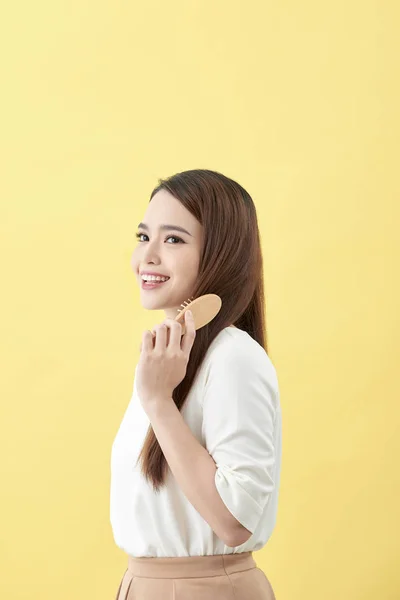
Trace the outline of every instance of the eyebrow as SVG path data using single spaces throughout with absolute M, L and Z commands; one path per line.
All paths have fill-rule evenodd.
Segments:
M 170 224 L 163 224 L 159 226 L 159 229 L 164 230 L 174 230 L 182 232 L 187 234 L 192 237 L 194 236 L 182 227 Z M 149 230 L 149 229 L 148 225 L 142 222 L 138 223 L 138 228 L 143 228 L 141 229 Z

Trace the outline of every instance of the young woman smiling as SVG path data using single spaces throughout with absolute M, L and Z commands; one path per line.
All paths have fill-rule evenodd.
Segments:
M 199 169 L 179 173 L 159 183 L 152 193 L 137 234 L 138 242 L 132 256 L 132 268 L 139 284 L 141 305 L 148 310 L 164 310 L 165 320 L 150 331 L 143 331 L 140 359 L 136 367 L 132 396 L 112 446 L 110 515 L 115 543 L 128 554 L 128 567 L 121 580 L 116 600 L 232 600 L 271 600 L 275 598 L 270 581 L 256 564 L 252 553 L 265 545 L 273 532 L 277 514 L 281 459 L 281 412 L 277 374 L 267 352 L 262 254 L 255 206 L 250 196 L 239 183 L 215 171 Z M 190 315 L 185 318 L 185 336 L 174 318 L 184 301 L 210 293 L 218 294 L 223 306 L 211 322 L 196 331 Z

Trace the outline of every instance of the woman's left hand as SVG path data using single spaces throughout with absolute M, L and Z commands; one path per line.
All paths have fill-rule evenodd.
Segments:
M 142 405 L 145 409 L 154 406 L 172 396 L 173 391 L 185 377 L 190 354 L 195 339 L 196 331 L 193 317 L 188 315 L 189 311 L 185 311 L 185 333 L 182 338 L 182 325 L 173 319 L 168 318 L 153 328 L 156 334 L 153 346 L 153 336 L 149 330 L 144 331 L 142 336 L 141 353 L 136 374 L 136 383 L 138 395 Z M 167 344 L 167 337 L 169 329 L 169 343 Z

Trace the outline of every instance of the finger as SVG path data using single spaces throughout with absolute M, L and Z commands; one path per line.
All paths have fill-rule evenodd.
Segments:
M 144 351 L 151 351 L 153 347 L 152 338 L 151 332 L 149 330 L 145 330 L 142 335 L 141 352 Z
M 179 323 L 174 319 L 170 318 L 166 318 L 161 324 L 162 324 L 166 325 L 167 331 L 167 346 L 170 344 L 171 336 L 174 327 L 175 329 L 177 325 L 179 325 L 182 332 L 182 327 L 181 323 Z M 179 345 L 180 343 L 180 337 L 179 339 Z M 182 333 L 179 334 L 182 336 Z
M 170 334 L 168 347 L 176 350 L 180 350 L 181 348 L 182 328 L 181 324 L 173 319 L 166 319 L 167 323 L 166 323 L 169 328 L 169 332 Z
M 186 311 L 185 316 L 185 333 L 183 337 L 182 346 L 182 350 L 185 354 L 187 358 L 189 358 L 190 352 L 193 346 L 195 340 L 196 334 L 195 323 L 190 311 Z
M 167 326 L 163 323 L 155 326 L 154 331 L 155 329 L 155 340 L 154 349 L 160 351 L 165 350 L 167 343 Z

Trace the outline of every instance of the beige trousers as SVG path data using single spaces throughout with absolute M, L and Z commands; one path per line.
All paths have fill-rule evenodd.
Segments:
M 121 580 L 115 600 L 276 600 L 271 584 L 261 569 L 257 567 L 251 551 L 242 553 L 206 556 L 176 557 L 128 557 L 128 567 Z

